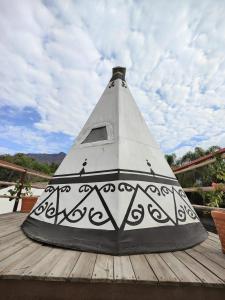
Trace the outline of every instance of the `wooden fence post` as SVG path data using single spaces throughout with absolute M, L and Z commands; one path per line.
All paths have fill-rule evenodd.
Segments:
M 22 173 L 20 179 L 20 186 L 17 194 L 15 200 L 13 210 L 13 212 L 16 212 L 18 207 L 19 201 L 22 191 L 22 190 L 24 186 L 24 182 L 26 174 L 26 169 L 25 172 Z

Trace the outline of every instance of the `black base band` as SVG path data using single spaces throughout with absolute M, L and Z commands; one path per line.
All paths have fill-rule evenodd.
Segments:
M 183 225 L 173 226 L 164 226 L 152 228 L 139 229 L 124 231 L 116 231 L 89 229 L 82 229 L 59 225 L 50 224 L 28 217 L 22 225 L 22 229 L 27 236 L 42 243 L 51 244 L 55 246 L 82 251 L 116 255 L 140 254 L 144 253 L 163 252 L 181 250 L 189 248 L 204 241 L 207 237 L 207 233 L 206 231 L 200 222 Z

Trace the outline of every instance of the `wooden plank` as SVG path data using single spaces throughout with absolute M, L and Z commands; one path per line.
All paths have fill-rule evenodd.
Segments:
M 216 243 L 220 243 L 220 240 L 218 235 L 213 235 L 209 234 L 207 240 L 210 240 Z
M 212 232 L 208 232 L 209 236 L 214 237 L 218 239 L 219 239 L 219 238 L 218 234 Z
M 21 222 L 22 225 L 22 223 L 26 218 L 27 217 L 23 215 L 19 215 L 15 214 L 15 216 L 10 217 L 6 218 L 2 218 L 0 214 L 0 226 L 8 224 L 11 222 Z
M 18 211 L 16 212 L 11 212 L 0 214 L 0 218 L 6 218 L 12 216 L 26 216 L 29 214 L 27 213 L 22 212 Z
M 217 276 L 222 280 L 225 281 L 225 272 L 224 268 L 220 266 L 216 263 L 212 261 L 208 258 L 195 250 L 191 249 L 189 249 L 185 251 L 187 253 L 193 258 L 196 260 L 213 273 Z
M 201 245 L 199 245 L 194 248 L 194 249 L 203 255 L 204 255 L 210 259 L 211 260 L 215 262 L 222 267 L 225 268 L 225 256 L 222 252 L 220 253 L 216 252 Z
M 3 218 L 8 217 L 12 215 L 18 214 L 20 213 L 16 212 L 12 213 L 14 212 L 10 212 L 6 213 L 0 214 L 0 218 Z
M 11 232 L 15 232 L 15 228 L 18 232 L 18 230 L 21 230 L 21 223 L 19 223 L 21 222 L 17 223 L 6 225 L 0 227 L 0 241 L 1 239 L 1 238 L 11 233 Z
M 22 217 L 21 219 L 9 220 L 4 221 L 4 224 L 3 221 L 0 225 L 0 229 L 1 231 L 8 227 L 8 228 L 12 226 L 19 226 L 17 227 L 21 226 L 21 225 L 24 221 Z
M 35 183 L 36 182 L 32 183 L 31 182 L 30 186 L 35 188 L 44 189 L 47 185 L 47 183 L 45 182 L 37 182 Z M 9 186 L 17 184 L 15 183 L 17 182 L 4 181 L 0 181 L 0 185 Z
M 0 238 L 11 234 L 19 230 L 21 228 L 17 226 L 13 226 L 9 228 L 8 229 L 1 232 L 0 233 Z
M 21 242 L 14 245 L 1 251 L 0 252 L 0 261 L 1 261 L 10 256 L 10 255 L 14 255 L 16 252 L 25 247 L 26 247 L 32 243 L 32 241 L 27 239 L 22 240 Z
M 8 222 L 8 220 L 1 223 L 0 224 L 0 229 L 1 231 L 8 227 L 13 226 L 21 226 L 21 225 L 23 221 L 23 219 L 18 219 L 14 220 L 9 220 Z
M 17 228 L 21 227 L 22 222 L 23 224 L 23 219 L 15 219 L 17 220 L 8 221 L 10 222 L 6 221 L 4 224 L 0 225 L 0 228 L 1 232 L 6 229 L 8 229 L 12 227 L 19 227 Z
M 15 171 L 17 171 L 23 173 L 29 174 L 35 176 L 47 179 L 51 180 L 49 179 L 53 178 L 43 173 L 36 171 L 30 169 L 24 168 L 18 165 L 4 161 L 5 160 L 0 160 L 0 166 L 7 169 L 11 169 Z
M 130 258 L 131 262 L 135 275 L 136 279 L 139 281 L 158 282 L 158 280 L 149 264 L 144 255 L 131 255 Z
M 50 251 L 40 260 L 28 271 L 25 271 L 24 274 L 28 274 L 30 276 L 43 277 L 47 277 L 49 273 L 56 263 L 60 258 L 63 252 L 63 250 L 62 249 L 54 248 L 50 247 Z
M 145 255 L 147 260 L 148 260 L 149 265 L 150 265 L 157 277 L 159 282 L 178 282 L 179 280 L 169 267 L 160 256 L 159 254 L 148 254 L 146 255 Z
M 22 234 L 21 228 L 20 230 L 19 228 L 17 232 L 14 232 L 6 236 L 1 237 L 0 240 L 0 245 L 5 244 L 3 243 L 7 243 L 7 242 L 12 240 L 20 234 Z
M 183 283 L 190 283 L 197 284 L 201 283 L 201 280 L 194 274 L 176 257 L 171 253 L 161 253 L 160 255 L 161 257 L 170 268 L 179 280 Z
M 28 214 L 27 213 L 15 212 L 9 212 L 11 213 L 1 214 L 0 215 L 0 220 L 14 219 L 18 218 L 23 217 L 25 218 Z
M 135 281 L 136 279 L 132 266 L 129 256 L 115 256 L 114 259 L 114 279 L 116 280 L 120 280 L 127 281 L 127 280 L 131 281 Z
M 14 245 L 22 241 L 23 240 L 27 239 L 25 235 L 20 231 L 19 231 L 15 233 L 14 232 L 15 236 L 13 238 L 7 239 L 7 240 L 3 242 L 0 239 L 0 251 L 1 251 Z
M 35 249 L 40 246 L 34 243 L 33 243 L 21 249 L 12 255 L 9 256 L 5 259 L 1 261 L 0 268 L 0 273 L 4 273 L 18 262 L 22 260 L 25 257 L 30 254 L 32 254 Z
M 214 285 L 219 285 L 223 284 L 223 281 L 217 277 L 217 276 L 212 273 L 206 268 L 191 257 L 186 253 L 181 251 L 177 251 L 179 252 L 174 252 L 174 255 L 184 264 L 197 276 L 199 277 L 204 284 L 209 286 Z
M 211 234 L 209 231 L 208 239 L 214 240 L 215 241 L 219 241 L 219 236 L 216 234 Z
M 216 189 L 216 187 L 212 186 L 206 186 L 204 187 L 201 186 L 197 187 L 190 187 L 184 188 L 182 189 L 186 192 L 200 192 L 198 191 L 204 192 L 215 191 Z M 200 210 L 216 210 L 214 209 L 224 210 L 223 208 L 219 208 L 206 206 L 202 205 L 192 205 L 195 209 Z M 221 191 L 225 191 L 225 185 L 221 185 L 220 189 Z
M 9 226 L 17 225 L 19 226 L 24 222 L 24 218 L 17 218 L 19 219 L 5 220 L 3 221 L 2 219 L 0 222 L 0 229 L 1 231 L 4 227 Z
M 221 246 L 220 240 L 218 239 L 214 239 L 213 237 L 213 240 L 210 236 L 209 239 L 206 240 L 207 243 L 208 241 L 208 243 L 220 248 Z
M 7 231 L 8 233 L 8 230 L 11 231 L 11 229 L 17 228 L 15 229 L 20 229 L 21 225 L 21 223 L 16 223 L 14 224 L 9 225 L 11 224 L 7 225 L 5 225 L 0 228 L 0 232 L 3 237 Z
M 208 240 L 205 241 L 201 244 L 213 247 L 214 249 L 220 251 L 221 247 L 221 245 L 220 244 L 215 242 L 208 239 Z
M 0 215 L 0 223 L 1 225 L 4 224 L 9 221 L 17 221 L 25 219 L 27 215 L 15 213 L 12 214 L 7 216 L 8 217 L 3 217 L 3 215 Z
M 10 277 L 11 276 L 14 278 L 22 279 L 25 275 L 26 278 L 26 274 L 29 274 L 29 272 L 33 267 L 33 266 L 37 264 L 50 252 L 52 248 L 45 246 L 43 246 L 39 244 L 40 247 L 38 247 L 29 255 L 28 255 L 18 262 L 14 266 L 7 270 L 7 272 L 4 272 L 4 274 Z M 28 278 L 30 277 L 28 276 L 27 276 Z
M 69 277 L 77 280 L 80 279 L 84 279 L 88 280 L 91 279 L 93 272 L 96 259 L 97 255 L 93 253 L 89 253 L 83 252 L 80 256 L 71 273 Z
M 220 248 L 215 246 L 215 245 L 210 244 L 206 241 L 204 241 L 204 242 L 200 244 L 202 246 L 209 250 L 214 252 L 217 253 L 221 253 L 221 249 Z
M 67 278 L 73 269 L 80 255 L 80 252 L 76 251 L 68 250 L 64 250 L 61 256 L 55 264 L 54 266 L 48 275 L 48 278 L 53 278 L 62 279 Z
M 216 160 L 216 158 L 211 158 L 203 161 L 203 158 L 200 163 L 200 159 L 198 159 L 197 159 L 195 163 L 195 161 L 188 163 L 180 167 L 175 168 L 173 172 L 174 172 L 175 175 L 178 174 L 190 171 L 204 166 L 215 162 Z M 225 157 L 224 153 L 220 156 L 223 158 Z M 197 160 L 199 161 L 197 163 Z
M 97 257 L 94 268 L 92 279 L 105 280 L 113 280 L 113 275 L 114 277 L 113 270 L 113 256 L 109 255 L 98 254 Z
M 29 275 L 29 277 L 38 277 L 42 279 L 46 279 L 48 276 L 48 275 L 58 260 L 61 256 L 64 250 L 56 248 L 53 248 L 43 258 L 33 266 L 24 272 L 24 275 Z

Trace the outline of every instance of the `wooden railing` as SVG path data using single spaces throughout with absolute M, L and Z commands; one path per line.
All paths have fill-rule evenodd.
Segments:
M 224 148 L 217 151 L 213 154 L 210 154 L 202 157 L 193 161 L 182 166 L 173 168 L 173 171 L 175 175 L 183 173 L 189 171 L 214 163 L 216 159 L 215 155 L 219 155 L 222 157 L 220 158 L 225 158 L 225 148 Z M 219 189 L 221 191 L 225 191 L 225 184 L 216 184 L 212 186 L 202 187 L 191 187 L 184 188 L 182 189 L 186 192 L 210 192 L 215 191 Z M 196 209 L 194 210 L 205 211 L 220 210 L 225 211 L 225 209 L 223 208 L 215 207 L 200 205 L 192 204 L 192 206 Z
M 46 174 L 33 170 L 22 167 L 18 165 L 1 160 L 0 161 L 0 167 L 13 170 L 17 172 L 21 173 L 19 184 L 19 188 L 17 193 L 16 196 L 10 196 L 4 195 L 0 196 L 0 198 L 9 198 L 10 200 L 15 199 L 13 210 L 13 212 L 17 211 L 20 197 L 21 199 L 21 194 L 24 187 L 25 180 L 25 176 L 30 175 L 46 179 L 50 180 L 52 177 Z M 15 182 L 1 181 L 0 180 L 0 184 L 3 185 L 12 185 L 16 184 Z M 33 184 L 30 186 L 35 187 L 42 188 L 40 184 Z
M 43 189 L 47 186 L 47 182 L 36 182 L 38 183 L 33 183 L 32 182 L 31 187 L 39 189 Z M 18 182 L 3 181 L 0 181 L 0 185 L 9 186 L 14 185 Z
M 197 210 L 202 211 L 209 211 L 216 210 L 225 211 L 225 208 L 214 207 L 201 205 L 192 204 L 192 205 L 195 209 L 195 210 L 199 211 Z
M 225 158 L 225 148 L 219 150 L 214 153 L 209 154 L 192 161 L 181 166 L 172 168 L 174 173 L 174 174 L 178 174 L 190 171 L 207 165 L 215 162 L 216 160 L 215 155 L 219 155 L 222 157 L 220 158 Z
M 17 171 L 21 173 L 27 173 L 25 174 L 36 176 L 42 178 L 49 179 L 49 181 L 52 177 L 46 174 L 36 171 L 26 168 L 22 167 L 12 163 L 6 162 L 7 161 L 0 160 L 0 167 L 6 168 L 7 169 L 11 169 L 15 171 Z
M 184 188 L 182 189 L 186 192 L 207 192 L 216 191 L 217 189 L 217 187 L 215 186 L 209 186 L 205 187 L 190 187 Z M 225 191 L 225 184 L 219 184 L 219 188 L 221 191 Z

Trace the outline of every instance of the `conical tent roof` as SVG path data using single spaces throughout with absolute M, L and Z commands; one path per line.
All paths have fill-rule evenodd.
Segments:
M 203 241 L 208 236 L 195 212 L 151 134 L 130 92 L 125 79 L 125 68 L 117 67 L 113 69 L 113 75 L 103 94 L 77 138 L 75 143 L 59 167 L 22 227 L 25 233 L 30 237 L 38 241 L 62 247 L 116 255 L 157 252 L 185 249 Z

